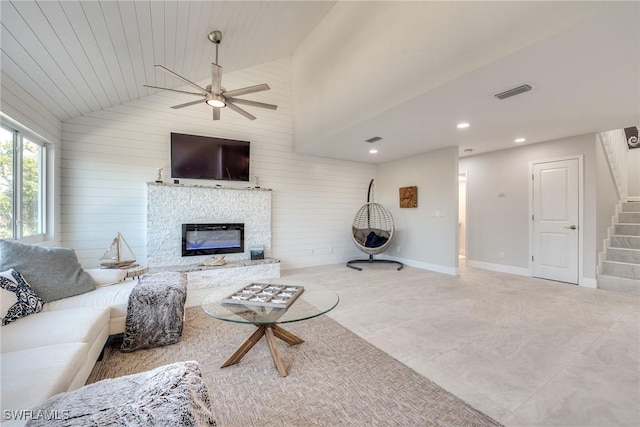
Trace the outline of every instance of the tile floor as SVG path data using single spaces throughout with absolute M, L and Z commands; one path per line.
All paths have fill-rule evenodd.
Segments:
M 397 272 L 392 265 L 365 265 L 362 272 L 337 265 L 283 271 L 283 278 L 318 283 L 337 292 L 342 301 L 329 315 L 346 327 L 462 399 L 508 426 L 640 426 L 640 297 L 513 275 L 463 267 L 457 277 L 407 267 Z

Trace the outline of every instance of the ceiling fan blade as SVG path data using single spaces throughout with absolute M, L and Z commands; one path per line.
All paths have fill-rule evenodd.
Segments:
M 231 97 L 263 91 L 270 90 L 270 87 L 266 84 L 262 84 L 243 88 L 224 92 L 223 95 L 226 97 Z
M 277 109 L 277 105 L 264 103 L 255 101 L 236 98 L 226 98 L 227 102 L 232 102 L 237 104 L 241 104 L 258 107 L 260 108 L 264 108 L 272 110 L 276 110 Z
M 213 120 L 220 120 L 220 108 L 217 108 L 213 107 Z
M 186 83 L 199 90 L 204 94 L 208 93 L 206 89 L 201 87 L 195 83 L 183 77 L 169 69 L 161 65 L 155 65 L 155 67 L 159 68 L 176 78 Z
M 200 96 L 204 95 L 203 94 L 199 93 L 185 91 L 174 89 L 161 87 L 149 85 L 147 85 L 146 84 L 142 86 L 146 87 L 156 89 L 164 90 L 182 93 Z
M 212 63 L 211 66 L 211 89 L 212 93 L 216 94 L 220 94 L 222 90 L 221 85 L 222 71 L 222 67 L 216 64 Z
M 244 110 L 238 107 L 232 103 L 227 100 L 227 102 L 226 106 L 232 110 L 242 115 L 251 120 L 255 120 L 257 118 L 256 117 Z
M 206 98 L 205 98 L 177 105 L 170 107 L 173 109 L 178 109 L 202 103 L 204 103 Z

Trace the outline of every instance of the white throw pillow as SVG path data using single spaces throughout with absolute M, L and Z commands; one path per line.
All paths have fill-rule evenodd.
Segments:
M 97 287 L 108 286 L 120 283 L 126 278 L 127 270 L 115 269 L 95 268 L 97 269 L 89 269 L 85 270 L 92 278 L 95 282 Z

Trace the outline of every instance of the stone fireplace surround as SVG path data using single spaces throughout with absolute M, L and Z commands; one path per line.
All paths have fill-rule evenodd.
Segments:
M 280 277 L 280 261 L 271 258 L 271 190 L 251 188 L 246 189 L 214 186 L 205 186 L 181 184 L 148 183 L 147 192 L 147 259 L 151 271 L 179 271 L 187 274 L 187 307 L 198 306 L 209 292 L 210 288 L 222 285 L 245 285 L 252 282 L 266 280 Z M 225 254 L 226 265 L 221 266 L 199 266 L 210 255 L 181 257 L 182 223 L 244 223 L 245 251 L 240 253 Z M 263 245 L 265 260 L 250 261 L 249 252 L 252 245 Z
M 249 260 L 249 248 L 253 245 L 263 245 L 266 257 L 271 257 L 271 189 L 239 188 L 182 184 L 148 183 L 147 188 L 147 258 L 151 269 L 174 266 L 186 266 L 200 263 L 211 256 L 195 256 L 183 257 L 181 249 L 182 223 L 245 223 L 245 253 L 224 254 L 227 262 Z

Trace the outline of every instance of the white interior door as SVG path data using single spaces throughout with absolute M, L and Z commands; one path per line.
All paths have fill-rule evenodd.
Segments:
M 553 280 L 577 284 L 578 280 L 579 246 L 579 164 L 578 159 L 571 159 L 533 164 L 533 253 L 532 266 L 533 276 Z

